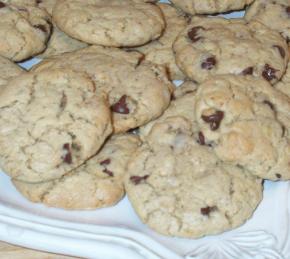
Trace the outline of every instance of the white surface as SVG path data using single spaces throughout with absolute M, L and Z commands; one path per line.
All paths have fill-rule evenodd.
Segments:
M 6 175 L 0 172 L 0 240 L 36 249 L 88 258 L 107 259 L 137 259 L 142 258 L 191 259 L 195 258 L 206 259 L 289 259 L 290 255 L 289 221 L 290 209 L 290 182 L 273 183 L 265 182 L 264 198 L 251 220 L 238 229 L 218 235 L 195 240 L 164 237 L 153 232 L 140 222 L 126 197 L 115 207 L 90 211 L 67 211 L 50 208 L 37 204 L 33 204 L 24 199 L 14 188 Z M 240 17 L 243 13 L 227 14 L 227 17 Z M 25 62 L 24 66 L 29 67 L 37 60 Z

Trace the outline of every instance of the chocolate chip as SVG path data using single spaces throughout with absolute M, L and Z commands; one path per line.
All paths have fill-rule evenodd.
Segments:
M 106 159 L 100 162 L 99 164 L 103 166 L 108 165 L 111 163 L 111 159 L 109 158 L 107 159 Z
M 249 67 L 245 69 L 244 69 L 241 74 L 244 75 L 253 75 L 254 68 L 253 67 Z
M 281 174 L 276 174 L 276 176 L 279 180 L 282 176 Z
M 109 170 L 106 168 L 103 170 L 104 173 L 112 177 L 114 176 L 113 172 Z
M 284 48 L 278 45 L 273 45 L 274 48 L 277 48 L 282 58 L 285 58 L 286 54 Z
M 275 111 L 275 107 L 274 107 L 273 103 L 269 102 L 271 101 L 265 100 L 262 102 L 267 105 L 274 111 Z
M 284 137 L 286 132 L 286 129 L 284 125 L 282 125 L 282 137 Z
M 6 5 L 6 4 L 0 1 L 0 8 L 4 8 Z
M 42 3 L 42 0 L 38 0 L 36 1 L 37 3 L 38 4 Z
M 62 110 L 66 107 L 67 101 L 67 97 L 63 91 L 59 106 L 61 109 Z
M 118 102 L 112 105 L 111 108 L 112 111 L 117 113 L 124 114 L 129 114 L 130 112 L 129 108 L 128 107 L 126 101 L 127 97 L 128 96 L 124 95 L 118 100 Z
M 201 145 L 205 145 L 205 138 L 203 133 L 201 132 L 199 132 L 198 135 L 198 141 L 197 142 Z
M 215 206 L 211 207 L 207 206 L 209 207 L 201 208 L 200 210 L 201 214 L 205 216 L 209 216 L 210 213 L 216 211 L 217 209 L 217 207 Z
M 209 57 L 204 61 L 203 61 L 201 65 L 202 69 L 210 70 L 213 69 L 216 64 L 216 60 L 214 56 L 210 57 Z
M 68 143 L 67 143 L 63 145 L 63 149 L 64 149 L 66 153 L 62 158 L 65 163 L 70 164 L 72 163 L 72 157 L 70 148 L 70 144 Z
M 286 8 L 286 12 L 288 15 L 289 18 L 290 16 L 290 6 L 289 6 L 287 7 Z
M 262 76 L 268 81 L 270 81 L 277 78 L 275 74 L 278 70 L 277 70 L 273 68 L 268 64 L 265 64 L 264 69 L 262 73 Z
M 34 27 L 44 32 L 45 33 L 47 33 L 47 30 L 45 26 L 41 24 L 37 24 L 39 25 L 34 25 Z
M 188 32 L 188 34 L 187 34 L 189 38 L 192 42 L 196 42 L 200 40 L 201 39 L 203 38 L 199 36 L 197 36 L 198 31 L 200 30 L 204 30 L 204 27 L 200 26 L 195 26 L 197 27 L 192 27 Z
M 150 175 L 147 175 L 143 176 L 132 176 L 130 177 L 130 181 L 136 185 L 140 184 L 140 182 L 146 180 L 149 176 Z
M 224 112 L 222 111 L 217 111 L 213 114 L 208 116 L 204 115 L 201 116 L 201 117 L 205 122 L 210 124 L 210 127 L 212 131 L 214 131 L 218 129 L 222 120 L 223 120 L 224 116 Z

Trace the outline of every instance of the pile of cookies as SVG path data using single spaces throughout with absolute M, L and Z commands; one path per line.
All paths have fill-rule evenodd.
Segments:
M 126 193 L 140 219 L 151 228 L 164 235 L 195 238 L 225 231 L 239 226 L 251 217 L 262 199 L 264 179 L 275 181 L 290 179 L 290 70 L 289 59 L 290 19 L 290 0 L 171 0 L 172 4 L 146 0 L 0 0 L 0 164 L 3 171 L 10 176 L 14 185 L 27 199 L 54 207 L 78 210 L 102 208 L 116 204 Z M 27 72 L 16 63 L 34 57 L 44 59 Z M 215 15 L 246 8 L 245 18 L 227 19 Z M 183 85 L 176 87 L 172 80 L 184 80 Z

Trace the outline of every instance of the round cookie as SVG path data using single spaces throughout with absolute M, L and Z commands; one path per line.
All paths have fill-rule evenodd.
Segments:
M 283 35 L 284 38 L 290 40 L 290 4 L 289 0 L 257 0 L 246 10 L 245 17 L 246 21 L 254 20 L 258 21 L 264 24 L 270 28 L 279 32 Z
M 0 1 L 0 14 L 1 18 L 0 25 L 0 55 L 5 57 L 14 61 L 21 61 L 39 53 L 45 49 L 47 41 L 49 37 L 51 28 L 49 15 L 42 9 L 32 6 L 20 6 L 14 5 Z
M 161 11 L 154 3 L 147 3 L 142 0 L 91 0 L 87 1 L 77 0 L 65 0 L 58 1 L 53 10 L 53 19 L 59 28 L 72 37 L 85 42 L 92 44 L 117 47 L 125 47 L 136 46 L 144 44 L 159 37 L 162 33 L 165 27 L 164 19 Z
M 162 36 L 154 41 L 150 43 L 140 47 L 136 49 L 145 55 L 145 59 L 152 62 L 157 64 L 164 65 L 168 68 L 169 75 L 171 80 L 183 80 L 185 77 L 181 71 L 176 64 L 174 54 L 172 50 L 172 45 L 181 30 L 185 28 L 187 24 L 188 18 L 178 10 L 168 4 L 160 3 L 158 5 L 162 11 L 164 15 L 166 23 L 166 28 Z
M 209 14 L 222 13 L 236 10 L 240 10 L 254 1 L 255 0 L 170 0 L 171 2 L 179 8 L 181 8 L 184 12 L 192 14 L 192 15 L 197 14 Z
M 66 34 L 59 30 L 55 24 L 53 24 L 52 33 L 49 40 L 47 44 L 47 47 L 44 52 L 37 56 L 40 58 L 48 58 L 48 57 L 68 52 L 71 52 L 88 46 L 89 45 L 85 43 L 72 38 Z M 55 0 L 42 0 L 38 1 L 38 3 L 39 8 L 44 8 L 51 16 L 52 14 L 52 10 L 57 1 Z
M 262 187 L 261 180 L 251 175 L 243 169 L 221 163 L 213 153 L 206 147 L 197 144 L 191 134 L 192 130 L 189 122 L 181 117 L 171 117 L 161 123 L 156 123 L 151 130 L 148 140 L 136 151 L 128 165 L 128 175 L 125 182 L 126 192 L 136 212 L 143 222 L 156 231 L 165 235 L 192 238 L 215 234 L 238 227 L 251 217 L 262 198 Z
M 285 94 L 290 98 L 290 62 L 288 63 L 288 67 L 286 71 L 286 72 L 282 78 L 278 83 L 274 85 L 275 88 L 279 90 Z M 290 51 L 290 46 L 289 48 L 289 53 Z
M 4 87 L 7 82 L 13 78 L 18 76 L 25 72 L 24 71 L 21 67 L 16 64 L 5 58 L 0 56 L 0 92 L 3 86 Z
M 239 166 L 248 170 L 255 175 L 265 179 L 276 180 L 290 180 L 290 147 L 289 132 L 290 100 L 287 96 L 276 90 L 264 80 L 261 80 L 253 77 L 233 76 L 214 77 L 199 85 L 196 95 L 195 112 L 195 116 L 199 133 L 203 140 L 203 145 L 210 146 L 219 158 L 224 161 Z
M 123 178 L 126 172 L 126 168 L 128 160 L 136 149 L 140 142 L 138 137 L 133 135 L 128 134 L 126 135 L 116 135 L 109 139 L 98 154 L 85 162 L 85 163 L 76 169 L 56 180 L 39 183 L 28 183 L 14 180 L 13 183 L 20 193 L 33 202 L 40 202 L 52 207 L 57 207 L 67 209 L 93 209 L 111 206 L 118 202 L 123 197 L 124 193 Z
M 62 69 L 27 73 L 13 79 L 2 89 L 0 97 L 0 121 L 1 125 L 0 136 L 0 164 L 3 171 L 15 179 L 30 182 L 38 182 L 56 179 L 80 165 L 97 152 L 111 132 L 111 115 L 105 93 L 97 92 L 94 83 L 84 74 Z
M 78 51 L 57 56 L 40 63 L 32 69 L 38 71 L 56 68 L 69 68 L 88 73 L 96 83 L 99 88 L 108 94 L 111 107 L 113 114 L 113 124 L 115 132 L 125 132 L 140 126 L 160 116 L 169 104 L 171 91 L 173 87 L 172 83 L 168 81 L 165 69 L 156 65 L 142 61 L 142 54 L 133 51 L 127 52 L 119 49 L 111 48 L 106 48 L 99 46 L 93 46 Z
M 214 18 L 205 18 L 195 17 L 192 22 L 178 37 L 173 46 L 176 56 L 176 60 L 177 64 L 188 77 L 200 83 L 204 81 L 209 77 L 215 75 L 234 74 L 251 75 L 265 79 L 273 84 L 279 80 L 285 72 L 289 56 L 286 43 L 279 33 L 267 28 L 266 26 L 258 22 L 245 23 L 243 20 L 237 19 L 228 20 L 220 17 Z

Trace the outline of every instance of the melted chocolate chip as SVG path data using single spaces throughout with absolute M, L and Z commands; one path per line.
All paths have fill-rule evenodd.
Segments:
M 67 152 L 66 153 L 62 158 L 65 163 L 70 164 L 72 163 L 72 157 L 70 148 L 70 144 L 68 143 L 67 143 L 63 145 L 63 149 Z
M 217 207 L 215 206 L 211 207 L 207 206 L 209 207 L 201 208 L 200 210 L 201 214 L 205 216 L 209 216 L 210 213 L 216 211 L 217 209 Z
M 106 168 L 103 170 L 103 172 L 111 177 L 115 176 L 114 175 L 113 172 L 109 170 Z
M 198 26 L 191 28 L 188 32 L 188 34 L 187 34 L 189 38 L 192 42 L 196 42 L 200 40 L 201 39 L 203 38 L 197 35 L 197 34 L 199 30 L 204 30 L 204 27 L 200 26 Z
M 198 141 L 197 142 L 201 145 L 205 145 L 205 138 L 203 133 L 201 132 L 199 132 L 198 135 Z
M 265 64 L 263 72 L 262 71 L 262 76 L 268 81 L 270 81 L 274 79 L 278 79 L 277 78 L 275 74 L 278 70 L 277 70 L 273 68 L 268 64 Z
M 149 176 L 150 175 L 147 175 L 143 176 L 131 176 L 130 179 L 131 182 L 136 185 L 140 184 L 140 182 L 146 180 Z
M 201 65 L 202 69 L 210 70 L 213 69 L 216 64 L 216 60 L 214 56 L 208 58 L 204 61 L 203 61 Z
M 278 45 L 273 45 L 274 48 L 277 48 L 282 58 L 285 58 L 286 54 L 286 53 L 283 47 L 282 47 Z
M 127 97 L 128 96 L 124 95 L 119 99 L 119 101 L 112 105 L 111 108 L 112 111 L 117 113 L 124 114 L 129 114 L 130 112 L 129 108 L 128 107 L 126 101 Z
M 6 4 L 0 1 L 0 8 L 4 8 L 6 5 Z
M 287 7 L 286 8 L 286 12 L 288 15 L 289 18 L 290 16 L 290 6 L 289 6 Z
M 286 136 L 285 135 L 286 129 L 284 125 L 282 125 L 282 137 Z
M 44 32 L 45 33 L 47 33 L 47 30 L 45 26 L 41 24 L 37 24 L 39 25 L 34 25 L 34 27 Z
M 224 112 L 222 111 L 217 111 L 213 114 L 208 116 L 204 115 L 201 116 L 201 117 L 205 122 L 210 124 L 210 127 L 212 131 L 214 131 L 218 129 L 222 120 L 223 120 L 224 116 Z
M 279 180 L 282 176 L 281 174 L 276 174 L 276 176 Z
M 273 103 L 269 102 L 271 101 L 265 100 L 262 102 L 267 105 L 274 111 L 275 111 L 275 107 L 274 107 Z
M 38 0 L 36 1 L 37 3 L 38 4 L 42 3 L 42 0 Z
M 100 162 L 99 164 L 103 166 L 108 165 L 111 163 L 111 159 L 109 158 L 107 159 L 106 159 Z
M 244 75 L 253 75 L 254 68 L 253 67 L 249 67 L 245 69 L 244 69 L 241 74 Z

